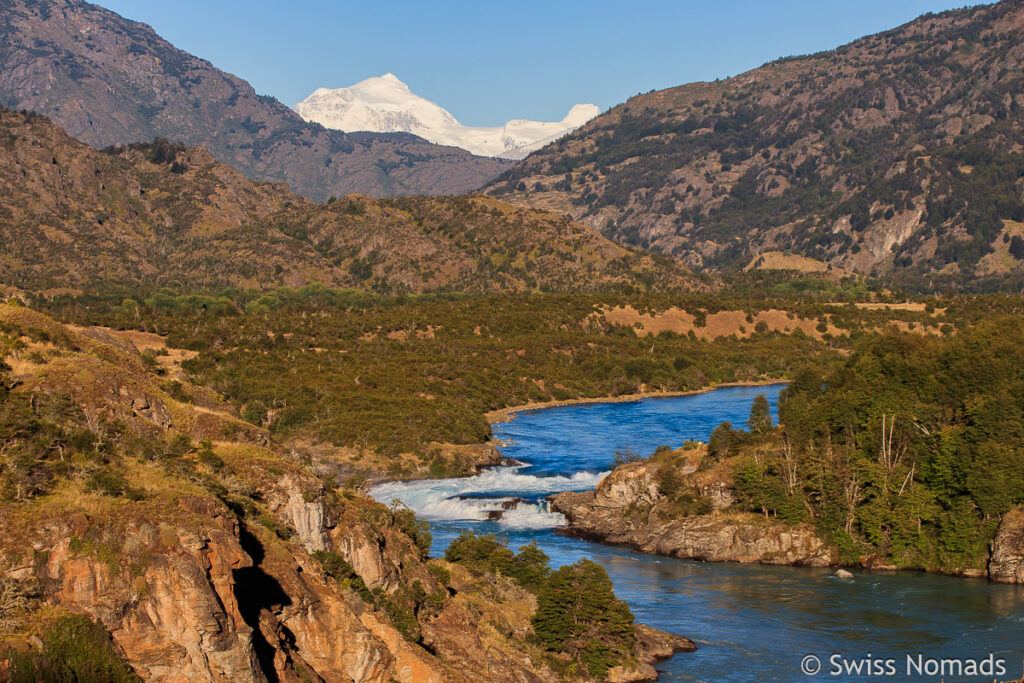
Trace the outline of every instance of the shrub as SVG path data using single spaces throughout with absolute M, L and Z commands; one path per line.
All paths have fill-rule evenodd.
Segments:
M 613 461 L 613 466 L 616 467 L 626 464 L 642 460 L 645 458 L 640 453 L 629 447 L 618 449 L 616 449 Z
M 142 680 L 123 659 L 106 629 L 83 616 L 71 615 L 59 618 L 42 633 L 43 649 L 38 653 L 19 653 L 12 650 L 0 651 L 0 663 L 8 662 L 9 680 L 15 682 L 51 681 L 72 683 L 80 681 L 101 681 L 105 683 L 136 683 Z
M 215 471 L 221 471 L 225 464 L 222 458 L 213 451 L 212 443 L 209 439 L 205 439 L 201 444 L 197 452 L 198 461 Z
M 393 519 L 397 525 L 405 534 L 411 538 L 420 553 L 421 557 L 426 557 L 429 552 L 432 541 L 432 535 L 429 530 L 429 522 L 416 517 L 415 513 L 410 509 L 403 506 L 399 500 L 392 508 Z
M 104 467 L 93 472 L 87 481 L 86 486 L 87 490 L 114 497 L 126 497 L 132 500 L 141 500 L 144 496 L 144 492 L 139 489 L 132 487 L 122 475 L 110 468 Z
M 544 584 L 551 572 L 548 556 L 533 543 L 521 547 L 518 553 L 514 553 L 493 535 L 476 535 L 471 532 L 465 532 L 452 541 L 445 553 L 445 558 L 450 562 L 461 564 L 474 572 L 498 574 L 511 578 L 528 590 L 535 592 Z

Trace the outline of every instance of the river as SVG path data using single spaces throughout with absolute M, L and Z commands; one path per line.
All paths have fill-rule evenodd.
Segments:
M 834 579 L 831 570 L 724 563 L 704 563 L 638 554 L 625 549 L 565 537 L 555 533 L 562 516 L 547 511 L 543 498 L 556 491 L 592 489 L 609 469 L 617 449 L 631 448 L 647 456 L 661 443 L 678 448 L 687 438 L 706 441 L 712 429 L 724 420 L 743 427 L 754 396 L 764 392 L 774 411 L 782 384 L 763 387 L 728 387 L 690 396 L 649 399 L 634 402 L 582 404 L 528 411 L 493 427 L 496 438 L 508 444 L 501 451 L 523 465 L 495 468 L 476 476 L 457 479 L 391 483 L 378 486 L 370 493 L 383 503 L 398 498 L 431 522 L 434 555 L 442 555 L 449 542 L 464 530 L 496 534 L 514 548 L 534 540 L 551 558 L 555 568 L 587 556 L 603 565 L 613 581 L 617 595 L 628 602 L 638 621 L 692 638 L 700 649 L 657 664 L 662 681 L 796 681 L 805 680 L 862 681 L 871 678 L 926 681 L 1007 680 L 1024 675 L 1024 588 L 914 572 L 894 573 L 854 571 L 854 580 Z M 1006 660 L 1006 674 L 983 676 L 917 676 L 935 658 L 984 660 L 990 654 Z M 831 675 L 839 667 L 873 666 L 885 676 Z M 488 513 L 514 497 L 528 500 L 496 520 L 487 520 Z M 821 672 L 813 678 L 801 674 L 801 661 L 810 654 L 821 661 Z

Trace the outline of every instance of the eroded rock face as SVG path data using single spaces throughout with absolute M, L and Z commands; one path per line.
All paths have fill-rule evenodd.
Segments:
M 594 491 L 561 493 L 551 498 L 551 508 L 565 515 L 569 523 L 567 531 L 572 534 L 616 544 L 630 545 L 643 552 L 689 559 L 817 566 L 828 566 L 838 561 L 835 552 L 806 524 L 794 526 L 767 520 L 753 513 L 718 513 L 680 517 L 672 510 L 671 503 L 659 492 L 657 481 L 659 463 L 648 460 L 620 466 L 603 480 Z M 731 498 L 731 492 L 715 484 L 709 501 L 715 509 Z M 692 476 L 697 468 L 687 462 L 680 471 L 683 476 Z M 695 474 L 693 484 L 702 492 L 702 483 Z
M 124 525 L 108 524 L 100 527 L 83 514 L 46 524 L 34 541 L 37 553 L 6 572 L 13 578 L 36 581 L 45 590 L 48 600 L 103 623 L 134 669 L 146 680 L 172 683 L 295 680 L 299 670 L 326 682 L 379 682 L 415 680 L 399 672 L 399 665 L 418 654 L 421 662 L 416 672 L 434 671 L 438 681 L 442 667 L 426 651 L 405 641 L 386 620 L 367 617 L 368 608 L 362 601 L 325 581 L 301 550 L 295 555 L 285 543 L 265 547 L 253 533 L 242 528 L 220 503 L 208 498 L 183 499 L 174 518 L 161 523 L 134 520 Z
M 89 522 L 83 518 L 49 526 L 51 543 L 37 543 L 49 554 L 35 571 L 41 583 L 52 587 L 51 600 L 73 611 L 87 614 L 107 627 L 131 664 L 145 679 L 159 681 L 265 681 L 253 644 L 253 630 L 243 619 L 235 593 L 235 572 L 252 564 L 252 559 L 240 546 L 234 521 L 218 515 L 202 526 L 158 526 L 135 522 L 118 531 L 91 532 Z M 122 572 L 113 550 L 123 538 L 122 549 L 129 548 L 141 559 L 127 572 Z M 90 551 L 101 553 L 101 560 Z
M 328 521 L 328 510 L 321 499 L 310 497 L 291 477 L 285 477 L 275 492 L 272 504 L 275 511 L 286 519 L 290 526 L 295 529 L 305 549 L 310 553 L 328 548 L 327 528 L 334 525 Z
M 1002 522 L 992 545 L 989 567 L 989 577 L 993 582 L 1004 583 L 1024 583 L 1024 507 L 1019 507 L 1007 513 Z
M 77 513 L 20 521 L 16 529 L 0 528 L 0 548 L 15 548 L 15 539 L 31 538 L 31 546 L 19 559 L 10 554 L 0 569 L 7 577 L 37 586 L 47 602 L 93 618 L 108 630 L 127 661 L 145 680 L 166 683 L 323 680 L 329 683 L 475 683 L 481 680 L 544 682 L 560 680 L 525 641 L 532 632 L 530 618 L 537 605 L 533 596 L 506 578 L 474 576 L 458 565 L 443 563 L 452 576 L 450 589 L 438 583 L 410 538 L 403 533 L 387 509 L 371 501 L 353 500 L 339 508 L 323 501 L 315 479 L 296 476 L 278 480 L 264 498 L 273 503 L 278 522 L 304 529 L 287 541 L 259 524 L 238 519 L 220 500 L 203 496 L 182 496 L 175 505 L 143 509 L 123 507 L 118 516 Z M 327 575 L 306 548 L 320 545 L 367 571 L 363 581 L 398 600 L 402 587 L 418 582 L 426 593 L 446 595 L 438 611 L 415 614 L 423 644 L 408 641 L 392 622 L 387 611 L 375 608 L 352 590 Z M 640 667 L 624 672 L 622 680 L 642 680 L 650 671 L 646 645 L 636 651 Z M 655 656 L 667 656 L 663 642 Z

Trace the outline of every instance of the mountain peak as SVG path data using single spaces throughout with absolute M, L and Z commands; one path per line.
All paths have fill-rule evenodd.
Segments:
M 600 109 L 596 105 L 589 103 L 584 104 L 576 104 L 571 108 L 566 116 L 562 119 L 562 123 L 568 125 L 575 127 L 581 126 L 588 121 L 601 113 Z
M 408 86 L 389 71 L 382 76 L 368 78 L 349 87 L 336 89 L 319 88 L 295 107 L 295 111 L 307 121 L 314 121 L 328 128 L 344 131 L 401 132 L 412 133 L 432 142 L 461 148 L 483 156 L 521 159 L 534 150 L 572 131 L 601 112 L 594 104 L 576 104 L 560 122 L 542 122 L 516 119 L 495 127 L 471 127 L 462 125 L 450 112 L 433 102 L 411 92 Z

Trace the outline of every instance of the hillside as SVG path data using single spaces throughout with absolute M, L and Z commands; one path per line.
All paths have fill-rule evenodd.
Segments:
M 176 48 L 158 36 L 150 27 L 81 0 L 1 0 L 0 9 L 0 105 L 42 113 L 61 125 L 73 136 L 96 147 L 150 141 L 158 137 L 206 148 L 213 156 L 257 180 L 286 182 L 297 192 L 318 200 L 353 192 L 374 195 L 459 193 L 475 189 L 500 172 L 506 162 L 474 156 L 461 149 L 438 146 L 409 135 L 345 134 L 309 123 L 273 97 L 259 96 L 248 83 Z
M 820 54 L 782 59 L 721 82 L 691 84 L 636 96 L 524 161 L 492 183 L 488 192 L 516 203 L 568 212 L 620 242 L 659 249 L 699 268 L 742 268 L 768 252 L 782 252 L 818 262 L 815 267 L 841 269 L 923 287 L 1021 275 L 1024 269 L 1024 3 L 1006 2 L 925 16 L 899 28 Z
M 193 352 L 183 366 L 192 382 L 209 387 L 233 403 L 247 420 L 264 426 L 299 452 L 313 443 L 345 449 L 347 462 L 362 470 L 375 461 L 393 477 L 414 478 L 465 475 L 479 465 L 501 462 L 497 452 L 486 443 L 499 410 L 508 406 L 693 391 L 728 382 L 763 382 L 796 375 L 807 362 L 822 370 L 840 360 L 855 340 L 890 327 L 933 337 L 949 335 L 996 310 L 1018 310 L 1020 305 L 1003 298 L 950 303 L 940 308 L 839 305 L 793 297 L 723 297 L 717 293 L 384 297 L 348 292 L 281 290 L 263 293 L 228 292 L 224 297 L 127 296 L 36 299 L 35 303 L 73 323 L 121 329 L 141 329 L 167 337 L 169 345 Z
M 255 183 L 200 149 L 165 143 L 114 148 L 100 152 L 74 139 L 41 116 L 0 110 L 0 238 L 5 246 L 0 256 L 0 282 L 22 289 L 95 292 L 115 287 L 144 292 L 159 288 L 194 289 L 298 287 L 311 284 L 399 293 L 457 289 L 469 292 L 501 292 L 534 290 L 593 291 L 655 287 L 674 291 L 698 286 L 691 273 L 675 260 L 631 251 L 612 243 L 589 228 L 553 214 L 517 208 L 483 197 L 374 200 L 360 194 L 318 205 L 291 192 L 286 186 Z
M 153 335 L 62 325 L 22 306 L 0 305 L 0 520 L 0 678 L 5 680 L 154 681 L 385 681 L 450 683 L 486 679 L 557 682 L 560 657 L 536 642 L 532 616 L 546 588 L 494 576 L 498 572 L 427 557 L 432 536 L 408 509 L 381 505 L 360 494 L 360 484 L 328 457 L 303 458 L 273 442 L 265 430 L 241 420 L 221 398 L 209 390 L 170 378 L 180 373 L 174 354 Z M 635 624 L 629 610 L 623 649 L 608 677 L 623 681 L 654 680 L 651 662 L 693 646 L 688 640 Z M 165 355 L 139 351 L 134 342 L 155 343 Z M 545 558 L 532 557 L 536 571 L 551 573 Z M 611 607 L 618 604 L 604 575 Z

